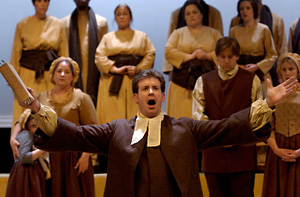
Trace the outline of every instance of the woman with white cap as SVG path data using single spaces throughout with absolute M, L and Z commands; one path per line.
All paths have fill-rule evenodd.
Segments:
M 49 69 L 50 79 L 55 86 L 52 90 L 40 93 L 37 98 L 43 104 L 49 106 L 62 118 L 70 121 L 77 125 L 84 125 L 97 124 L 97 117 L 95 108 L 89 95 L 74 87 L 74 85 L 78 79 L 79 73 L 79 68 L 77 63 L 70 58 L 66 57 L 61 57 L 55 60 L 54 60 Z M 89 153 L 69 152 L 64 152 L 60 153 L 50 153 L 50 160 L 52 176 L 52 196 L 95 196 L 93 170 L 91 158 Z
M 294 90 L 294 92 L 276 106 L 276 110 L 271 121 L 273 130 L 271 136 L 267 141 L 270 148 L 267 154 L 266 166 L 265 170 L 263 192 L 263 196 L 300 196 L 300 175 L 297 170 L 300 168 L 300 110 L 300 93 L 299 82 Z M 300 79 L 300 56 L 295 53 L 287 53 L 280 56 L 278 63 L 277 72 L 282 81 L 285 81 L 292 77 Z

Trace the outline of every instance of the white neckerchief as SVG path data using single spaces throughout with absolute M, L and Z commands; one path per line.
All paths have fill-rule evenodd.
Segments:
M 148 118 L 144 116 L 139 112 L 138 111 L 133 135 L 132 139 L 131 144 L 132 145 L 139 142 L 144 136 L 148 127 L 148 132 L 147 147 L 155 147 L 160 145 L 161 139 L 161 123 L 164 117 L 163 113 L 161 111 L 159 115 L 153 118 Z
M 218 67 L 218 73 L 221 79 L 223 80 L 227 80 L 233 78 L 236 74 L 238 70 L 238 69 L 239 68 L 237 64 L 234 68 L 235 69 L 233 69 L 229 71 L 228 72 L 221 68 L 223 67 L 219 66 Z

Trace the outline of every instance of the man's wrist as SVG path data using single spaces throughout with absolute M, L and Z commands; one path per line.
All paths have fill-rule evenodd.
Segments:
M 270 101 L 267 97 L 266 100 L 266 102 L 269 108 L 274 109 L 275 109 L 275 105 L 271 102 Z

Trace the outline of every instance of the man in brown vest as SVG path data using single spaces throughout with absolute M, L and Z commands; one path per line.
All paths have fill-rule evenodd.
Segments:
M 234 113 L 249 107 L 255 101 L 262 98 L 259 78 L 255 74 L 238 67 L 237 62 L 239 55 L 240 48 L 236 39 L 229 37 L 224 37 L 218 40 L 215 50 L 219 64 L 218 69 L 202 75 L 197 81 L 193 93 L 193 118 L 200 120 L 217 120 L 227 118 Z M 202 170 L 205 174 L 210 194 L 211 197 L 218 196 L 254 196 L 253 192 L 256 163 L 256 152 L 255 145 L 248 146 L 242 145 L 236 145 L 232 146 L 227 146 L 209 149 L 202 151 Z

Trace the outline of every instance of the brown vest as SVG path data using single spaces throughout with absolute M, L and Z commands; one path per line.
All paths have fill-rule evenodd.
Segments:
M 217 120 L 227 118 L 232 114 L 246 108 L 251 106 L 251 93 L 254 74 L 244 70 L 239 69 L 235 76 L 228 80 L 223 80 L 219 77 L 217 69 L 202 76 L 204 86 L 203 87 L 206 104 L 205 110 L 210 120 Z M 218 173 L 228 173 L 255 170 L 256 164 L 256 153 L 255 146 L 244 146 L 236 145 L 231 147 L 224 147 L 209 149 L 203 151 L 202 168 L 203 172 Z M 236 139 L 232 139 L 232 143 L 235 144 Z

